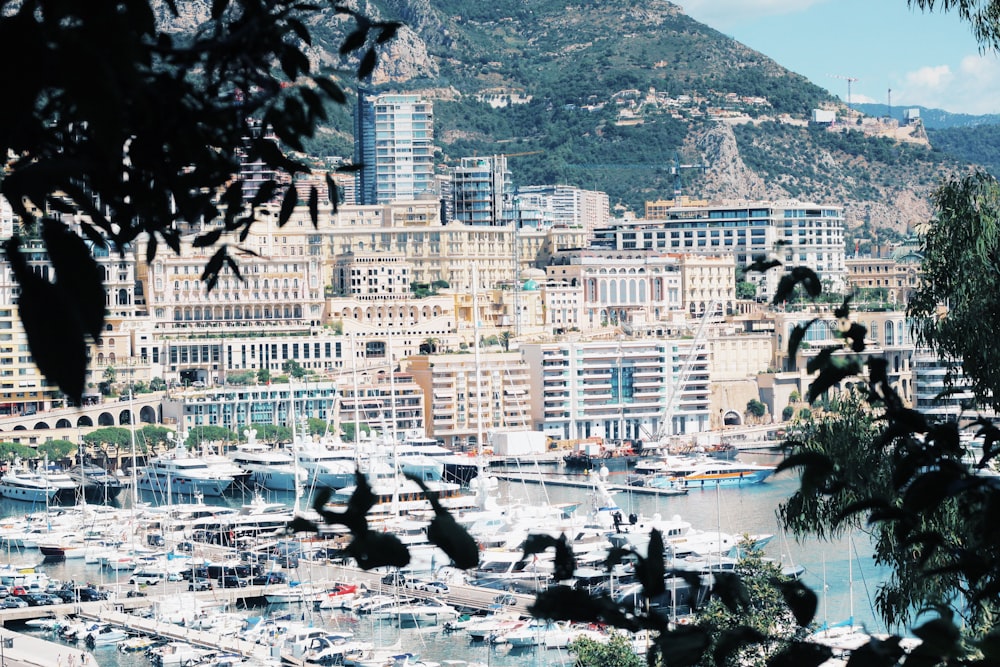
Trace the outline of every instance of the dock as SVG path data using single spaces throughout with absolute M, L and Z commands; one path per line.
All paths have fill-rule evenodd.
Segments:
M 594 488 L 594 483 L 588 479 L 576 480 L 563 477 L 555 474 L 537 473 L 505 473 L 493 472 L 493 476 L 498 480 L 514 483 L 527 483 L 548 485 L 558 487 L 575 488 L 591 490 Z M 614 493 L 629 493 L 659 496 L 668 496 L 683 495 L 687 493 L 687 488 L 659 488 L 614 484 L 606 484 L 605 488 Z

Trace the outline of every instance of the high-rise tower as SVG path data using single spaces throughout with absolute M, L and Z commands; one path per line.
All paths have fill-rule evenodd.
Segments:
M 367 89 L 360 89 L 355 120 L 355 160 L 363 165 L 357 176 L 357 204 L 382 204 L 403 199 L 413 199 L 434 191 L 433 146 L 433 104 L 417 95 L 401 94 L 377 94 Z

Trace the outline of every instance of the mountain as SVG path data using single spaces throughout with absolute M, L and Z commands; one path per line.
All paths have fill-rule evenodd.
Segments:
M 879 229 L 884 240 L 930 218 L 929 194 L 942 178 L 968 168 L 965 163 L 931 147 L 922 135 L 905 135 L 875 123 L 865 123 L 819 87 L 763 55 L 688 17 L 678 6 L 664 0 L 616 3 L 599 0 L 374 0 L 358 8 L 376 17 L 402 20 L 407 24 L 381 57 L 371 83 L 384 90 L 417 91 L 434 100 L 436 141 L 443 167 L 468 156 L 505 153 L 517 184 L 564 183 L 608 192 L 613 204 L 642 216 L 645 201 L 671 197 L 679 179 L 684 194 L 707 198 L 797 199 L 844 205 L 848 224 L 864 237 Z M 346 26 L 333 15 L 313 23 L 319 60 L 343 67 L 335 55 Z M 343 109 L 324 134 L 325 150 L 339 149 L 346 156 L 351 124 Z M 816 107 L 836 111 L 841 121 L 831 128 L 807 122 Z

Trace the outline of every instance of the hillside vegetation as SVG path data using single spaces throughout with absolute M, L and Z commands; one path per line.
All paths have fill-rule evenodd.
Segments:
M 647 200 L 671 197 L 674 183 L 669 169 L 676 155 L 682 163 L 708 167 L 682 171 L 683 192 L 694 197 L 779 199 L 791 197 L 845 206 L 849 225 L 863 237 L 882 227 L 901 234 L 930 217 L 928 196 L 943 176 L 968 167 L 942 151 L 864 135 L 847 126 L 835 132 L 805 126 L 813 108 L 839 105 L 826 91 L 761 54 L 688 17 L 676 6 L 663 0 L 638 3 L 520 1 L 474 2 L 470 0 L 381 0 L 361 9 L 407 23 L 372 76 L 372 83 L 383 90 L 416 91 L 434 100 L 436 141 L 442 167 L 456 164 L 461 157 L 507 153 L 516 184 L 566 184 L 606 191 L 614 204 L 642 214 Z M 342 114 L 322 138 L 323 149 L 345 151 L 351 131 Z M 327 39 L 320 33 L 317 49 L 336 54 L 333 22 Z

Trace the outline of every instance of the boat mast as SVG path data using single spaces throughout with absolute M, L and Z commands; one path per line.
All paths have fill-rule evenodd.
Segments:
M 483 440 L 484 436 L 483 427 L 483 420 L 484 416 L 481 381 L 480 325 L 478 305 L 478 295 L 479 279 L 478 260 L 473 265 L 473 306 L 474 344 L 475 382 L 477 401 L 477 455 L 480 466 L 479 475 L 483 475 Z
M 296 431 L 294 405 L 294 394 L 291 381 L 289 379 L 289 420 L 291 428 L 293 463 L 294 511 L 297 515 L 300 511 L 300 505 L 301 489 L 298 450 L 298 444 Z

